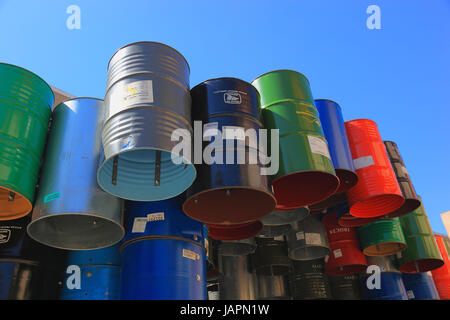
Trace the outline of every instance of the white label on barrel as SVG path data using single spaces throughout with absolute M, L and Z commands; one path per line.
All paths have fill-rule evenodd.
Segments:
M 355 168 L 358 169 L 364 168 L 370 166 L 374 164 L 374 160 L 373 160 L 372 156 L 365 156 L 353 160 Z
M 278 236 L 273 238 L 275 239 L 273 240 L 280 241 L 284 241 L 284 236 Z
M 213 122 L 211 123 L 207 123 L 203 125 L 203 138 L 218 136 L 218 122 Z
M 233 140 L 234 139 L 241 140 L 245 140 L 245 130 L 243 127 L 235 126 L 223 126 L 222 129 L 222 135 L 224 140 L 227 139 Z
M 319 154 L 326 157 L 330 159 L 330 155 L 327 143 L 325 141 L 318 137 L 314 136 L 308 136 L 308 138 L 311 150 L 312 153 Z
M 305 240 L 306 244 L 315 245 L 320 245 L 321 243 L 321 238 L 319 233 L 305 233 Z
M 151 222 L 152 221 L 158 221 L 165 220 L 164 216 L 164 212 L 157 212 L 159 213 L 155 213 L 149 214 L 147 216 L 147 221 Z
M 414 299 L 415 297 L 415 296 L 412 290 L 407 290 L 407 294 L 409 299 Z
M 401 252 L 398 252 L 396 255 L 397 259 L 400 259 L 402 256 Z
M 183 257 L 186 258 L 190 259 L 195 261 L 200 259 L 200 255 L 192 251 L 187 249 L 183 249 L 182 252 Z
M 296 239 L 299 240 L 303 240 L 305 237 L 305 235 L 303 231 L 300 231 L 296 233 Z
M 9 241 L 11 234 L 11 230 L 7 229 L 0 229 L 0 243 L 5 243 Z
M 132 229 L 132 233 L 141 233 L 145 232 L 146 227 L 147 219 L 146 217 L 136 217 L 134 220 L 134 221 Z
M 333 251 L 333 254 L 335 258 L 339 258 L 342 257 L 342 253 L 341 249 L 337 249 Z
M 119 87 L 117 89 L 113 89 L 114 91 L 108 102 L 109 104 L 110 114 L 114 114 L 119 112 L 123 110 L 129 106 L 136 104 L 144 104 L 153 103 L 154 101 L 152 80 L 140 80 L 142 81 L 137 81 L 126 84 L 118 84 Z

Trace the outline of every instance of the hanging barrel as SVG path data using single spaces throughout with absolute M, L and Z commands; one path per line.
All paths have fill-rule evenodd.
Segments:
M 435 238 L 440 251 L 444 261 L 444 265 L 436 269 L 432 270 L 433 279 L 440 297 L 443 300 L 450 300 L 450 242 L 449 238 L 441 235 L 436 235 Z
M 389 218 L 398 217 L 402 215 L 407 214 L 415 210 L 419 207 L 421 203 L 416 193 L 409 175 L 399 151 L 397 144 L 391 141 L 384 141 L 387 153 L 396 176 L 399 186 L 405 199 L 404 204 L 397 210 L 391 213 L 390 213 L 385 217 Z
M 397 254 L 399 261 L 400 271 L 406 273 L 420 273 L 430 271 L 441 267 L 444 263 L 426 213 L 422 203 L 421 206 L 414 211 L 406 215 L 399 217 L 402 228 L 407 244 L 407 248 L 403 251 Z
M 269 214 L 261 218 L 261 222 L 266 226 L 274 226 L 290 224 L 291 223 L 302 220 L 308 216 L 310 211 L 308 207 L 301 207 L 296 209 L 286 210 L 278 210 L 276 209 Z
M 329 213 L 324 217 L 322 221 L 325 227 L 330 250 L 330 254 L 325 260 L 326 264 L 325 265 L 326 273 L 331 276 L 337 276 L 350 275 L 362 272 L 366 269 L 367 263 L 366 259 L 360 248 L 357 235 L 355 228 L 343 227 L 338 224 L 337 215 L 334 213 Z
M 352 274 L 354 275 L 338 276 L 332 276 L 328 277 L 332 293 L 333 299 L 338 300 L 361 300 L 360 283 L 359 274 Z
M 401 226 L 399 218 L 393 218 L 391 219 L 382 219 L 360 227 L 357 230 L 360 244 L 364 254 L 367 256 L 386 256 L 395 254 L 406 249 L 406 241 Z
M 332 212 L 336 213 L 338 220 L 339 225 L 345 227 L 350 227 L 352 228 L 362 226 L 375 221 L 381 219 L 381 217 L 369 218 L 361 218 L 355 217 L 350 214 L 350 207 L 348 203 L 346 197 L 344 201 L 332 207 L 327 209 L 326 213 L 332 213 Z
M 255 237 L 257 247 L 254 254 L 251 255 L 251 262 L 252 270 L 255 271 L 257 275 L 284 275 L 288 274 L 291 266 L 291 262 L 288 257 L 287 243 L 281 235 L 280 237 L 270 238 Z
M 258 300 L 291 300 L 289 293 L 288 287 L 287 276 L 280 275 L 276 276 L 271 276 L 257 275 L 257 280 L 258 290 L 257 288 L 258 296 Z
M 402 277 L 407 293 L 409 300 L 440 300 L 440 298 L 430 271 L 425 273 L 409 274 L 403 273 Z
M 249 256 L 219 256 L 219 270 L 223 276 L 219 284 L 219 294 L 220 300 L 257 300 L 257 284 L 255 275 L 251 272 L 249 260 Z
M 263 229 L 259 232 L 257 236 L 259 237 L 266 238 L 277 238 L 285 236 L 292 230 L 292 225 L 290 224 L 284 224 L 286 225 L 268 226 L 265 225 Z
M 214 239 L 219 240 L 241 240 L 249 238 L 254 236 L 258 234 L 263 228 L 263 222 L 257 221 L 247 223 L 231 225 L 212 225 L 208 224 L 209 236 Z
M 51 111 L 54 100 L 53 92 L 48 84 L 35 74 L 22 68 L 0 62 L 0 220 L 8 220 L 22 217 L 31 212 L 34 200 L 36 186 L 47 134 Z
M 322 258 L 329 254 L 330 250 L 326 236 L 326 231 L 320 220 L 321 219 L 320 215 L 310 215 L 304 219 L 293 224 L 293 228 L 287 235 L 289 258 L 293 260 L 312 260 Z
M 255 79 L 252 83 L 260 93 L 260 103 L 264 122 L 266 129 L 279 129 L 279 171 L 272 176 L 272 185 L 279 209 L 292 209 L 320 202 L 333 195 L 339 186 L 339 180 L 335 173 L 328 147 L 310 89 L 309 82 L 305 76 L 297 72 L 289 70 L 277 70 L 262 75 Z M 278 152 L 274 150 L 270 152 Z
M 120 273 L 120 263 L 119 244 L 106 248 L 94 250 L 71 251 L 68 255 L 67 266 L 65 272 L 65 279 L 63 283 L 63 287 L 60 298 L 62 300 L 117 300 L 119 297 Z M 73 270 L 74 266 L 79 267 L 80 282 L 78 287 L 70 277 L 79 271 Z
M 235 256 L 248 255 L 253 253 L 256 249 L 256 242 L 254 238 L 249 238 L 249 239 L 229 241 L 220 241 L 217 249 L 219 255 L 230 256 Z
M 375 286 L 375 287 L 370 286 L 373 280 L 369 273 L 369 275 L 364 275 L 361 280 L 361 289 L 364 299 L 373 300 L 408 300 L 408 298 L 402 278 L 402 275 L 398 270 L 395 264 L 395 256 L 387 256 L 383 257 L 379 256 L 377 257 L 368 257 L 367 260 L 369 265 L 375 265 L 379 266 L 381 273 L 379 287 Z
M 350 214 L 357 217 L 368 218 L 382 216 L 398 210 L 404 203 L 404 199 L 388 157 L 382 140 L 375 122 L 367 119 L 358 119 L 345 122 L 346 129 L 355 166 L 359 178 L 357 185 L 346 192 L 350 208 Z
M 293 300 L 327 300 L 332 298 L 328 278 L 324 271 L 324 259 L 314 259 L 316 260 L 293 261 L 293 273 L 291 276 L 293 296 Z
M 102 100 L 90 98 L 77 98 L 62 103 L 55 108 L 45 156 L 45 161 L 41 175 L 40 184 L 34 209 L 32 222 L 28 226 L 28 233 L 34 239 L 46 245 L 62 249 L 75 250 L 97 249 L 110 246 L 120 241 L 125 233 L 122 224 L 122 211 L 123 201 L 105 192 L 97 185 L 96 174 L 101 155 L 101 128 L 103 121 L 104 105 Z
M 275 208 L 276 201 L 269 188 L 268 176 L 261 174 L 264 165 L 259 162 L 260 155 L 265 156 L 265 150 L 259 150 L 258 132 L 262 127 L 258 102 L 258 94 L 255 88 L 243 80 L 232 78 L 219 78 L 205 81 L 196 86 L 191 90 L 192 102 L 192 116 L 193 120 L 203 125 L 203 140 L 207 141 L 202 149 L 202 153 L 205 163 L 197 166 L 198 177 L 188 191 L 189 195 L 183 206 L 184 212 L 192 218 L 208 224 L 219 225 L 229 225 L 249 223 L 255 221 L 268 214 Z
M 136 42 L 120 48 L 109 61 L 108 72 L 107 91 L 105 97 L 105 120 L 102 132 L 102 142 L 105 159 L 97 173 L 98 184 L 107 192 L 123 199 L 139 201 L 153 201 L 171 198 L 184 192 L 195 180 L 196 170 L 190 159 L 192 135 L 191 116 L 191 100 L 189 90 L 189 67 L 187 61 L 178 51 L 164 44 L 153 42 Z M 187 153 L 180 155 L 172 151 L 180 142 Z M 183 141 L 171 141 L 172 134 Z

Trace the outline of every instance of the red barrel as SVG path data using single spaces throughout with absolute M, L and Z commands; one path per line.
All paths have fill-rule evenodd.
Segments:
M 346 122 L 345 125 L 355 166 L 359 179 L 356 186 L 347 191 L 347 196 L 350 206 L 350 214 L 356 217 L 365 218 L 369 218 L 381 216 L 395 211 L 401 207 L 405 200 L 403 196 L 382 140 L 375 122 L 367 119 L 359 119 Z
M 327 231 L 327 236 L 330 248 L 330 254 L 326 260 L 325 270 L 328 275 L 333 276 L 338 276 L 354 274 L 362 272 L 366 269 L 367 265 L 366 258 L 360 249 L 356 229 L 348 227 L 343 227 L 338 224 L 338 219 L 336 213 L 330 213 L 325 216 L 322 221 Z
M 216 240 L 224 240 L 222 241 L 231 240 L 241 240 L 250 238 L 258 234 L 263 228 L 263 223 L 259 221 L 255 221 L 249 223 L 233 225 L 208 225 L 208 236 Z
M 444 262 L 444 264 L 442 267 L 435 269 L 431 271 L 433 278 L 435 284 L 441 300 L 450 300 L 450 242 L 449 238 L 436 234 L 435 237 Z

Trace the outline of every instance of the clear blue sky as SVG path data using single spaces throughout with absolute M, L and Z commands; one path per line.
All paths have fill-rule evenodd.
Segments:
M 369 118 L 377 122 L 383 139 L 397 142 L 417 191 L 421 195 L 434 231 L 446 233 L 439 214 L 450 209 L 450 69 L 450 0 L 444 0 L 347 0 L 343 1 L 327 0 L 239 0 L 120 1 L 104 0 L 27 0 L 0 0 L 0 60 L 27 68 L 43 77 L 49 83 L 74 95 L 104 98 L 107 62 L 118 48 L 130 42 L 146 40 L 163 42 L 179 50 L 187 59 L 191 68 L 191 86 L 212 77 L 231 76 L 250 81 L 262 73 L 275 69 L 288 68 L 302 72 L 309 78 L 314 97 L 333 99 L 342 106 L 345 119 Z M 374 4 L 381 8 L 381 30 L 370 30 L 366 27 L 367 7 Z M 81 30 L 66 29 L 67 7 L 74 4 L 81 8 Z

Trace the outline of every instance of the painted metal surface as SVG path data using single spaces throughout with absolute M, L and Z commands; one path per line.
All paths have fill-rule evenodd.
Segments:
M 287 225 L 267 226 L 265 225 L 262 230 L 258 233 L 257 237 L 269 238 L 273 238 L 277 237 L 286 236 L 292 229 L 292 225 L 290 224 L 285 224 Z
M 336 191 L 339 185 L 339 180 L 335 174 L 328 147 L 320 122 L 318 113 L 314 103 L 308 81 L 305 76 L 297 72 L 289 70 L 277 70 L 262 75 L 255 79 L 252 83 L 260 93 L 260 101 L 264 124 L 267 129 L 279 129 L 279 170 L 272 178 L 272 185 L 279 209 L 292 209 L 316 203 L 325 200 Z M 297 186 L 309 186 L 301 189 Z
M 256 300 L 258 297 L 256 277 L 254 273 L 251 272 L 249 256 L 219 256 L 219 270 L 223 276 L 219 284 L 219 294 L 220 300 Z
M 39 77 L 31 72 L 22 68 L 0 62 L 0 220 L 8 220 L 22 217 L 31 212 L 34 200 L 36 186 L 46 139 L 54 96 L 52 91 L 48 84 Z
M 363 277 L 361 283 L 361 291 L 364 299 L 371 300 L 408 300 L 408 298 L 405 287 L 403 283 L 401 273 L 396 273 L 382 272 L 380 278 L 380 288 L 369 289 L 367 285 L 368 277 Z
M 405 273 L 418 273 L 430 271 L 440 267 L 444 264 L 444 262 L 432 230 L 425 210 L 422 203 L 421 206 L 414 211 L 406 215 L 399 217 L 402 228 L 407 244 L 407 248 L 402 252 L 398 253 L 400 270 Z
M 366 218 L 371 218 L 386 215 L 399 209 L 403 204 L 405 200 L 399 186 L 376 123 L 368 119 L 358 119 L 345 122 L 345 126 L 357 174 L 359 178 L 358 183 L 346 193 L 350 207 L 350 214 L 357 217 Z
M 261 221 L 248 222 L 250 223 L 231 225 L 212 225 L 208 224 L 209 236 L 214 239 L 219 240 L 240 240 L 247 239 L 256 235 L 263 229 L 263 225 Z
M 291 298 L 289 292 L 288 285 L 287 276 L 280 275 L 276 276 L 271 276 L 257 275 L 258 297 L 259 300 L 290 300 Z
M 338 300 L 361 300 L 360 279 L 358 273 L 353 275 L 339 276 L 332 276 L 328 277 L 331 289 L 333 299 Z
M 242 80 L 234 78 L 219 78 L 205 81 L 196 86 L 191 90 L 192 102 L 192 118 L 203 126 L 203 141 L 202 151 L 204 163 L 196 165 L 198 176 L 192 186 L 188 191 L 188 197 L 183 206 L 184 212 L 192 218 L 208 224 L 218 225 L 223 224 L 243 224 L 258 220 L 272 211 L 275 207 L 276 201 L 269 188 L 268 176 L 261 174 L 264 165 L 258 159 L 259 155 L 265 156 L 266 151 L 259 148 L 260 142 L 258 138 L 259 131 L 262 127 L 258 102 L 258 93 L 252 85 Z M 232 130 L 242 130 L 235 137 Z M 247 134 L 247 130 L 254 130 L 253 134 Z M 206 159 L 205 154 L 210 155 L 211 159 Z M 212 205 L 215 209 L 211 210 Z
M 276 209 L 269 214 L 260 219 L 265 226 L 276 226 L 289 224 L 298 221 L 302 220 L 308 216 L 310 211 L 308 207 L 302 207 L 289 210 L 278 210 Z
M 187 240 L 161 239 L 145 239 L 133 241 L 121 247 L 122 271 L 120 293 L 120 299 L 125 300 L 203 300 L 207 299 L 205 249 L 197 243 Z
M 399 268 L 398 262 L 395 255 L 390 255 L 388 256 L 368 256 L 367 259 L 368 265 L 376 265 L 380 267 L 380 271 L 383 272 L 389 272 L 400 273 Z
M 172 153 L 173 148 L 180 143 L 180 140 L 172 141 L 171 136 L 176 129 L 183 129 L 178 138 L 192 142 L 191 111 L 191 100 L 189 92 L 189 66 L 183 56 L 176 50 L 163 44 L 154 42 L 136 42 L 120 48 L 111 59 L 108 66 L 107 91 L 105 97 L 105 121 L 102 132 L 102 142 L 105 158 L 98 171 L 97 176 L 99 185 L 107 192 L 124 199 L 138 201 L 153 201 L 167 199 L 178 195 L 186 190 L 194 181 L 196 174 L 195 168 L 187 154 L 179 155 Z M 190 145 L 183 143 L 192 155 L 192 149 Z
M 52 123 L 45 155 L 45 162 L 42 170 L 39 188 L 31 222 L 28 226 L 28 233 L 34 239 L 46 245 L 61 249 L 74 250 L 99 249 L 110 246 L 120 241 L 125 233 L 122 226 L 123 210 L 123 201 L 105 192 L 97 185 L 96 174 L 101 155 L 101 128 L 103 121 L 104 105 L 102 100 L 91 98 L 76 98 L 62 103 L 54 109 Z
M 229 241 L 220 241 L 217 249 L 219 255 L 230 256 L 235 256 L 248 255 L 253 253 L 256 249 L 256 242 L 254 238 L 248 238 L 248 239 Z
M 351 228 L 362 226 L 375 221 L 381 219 L 381 217 L 369 218 L 361 218 L 355 217 L 350 214 L 350 207 L 348 203 L 346 197 L 345 200 L 339 203 L 334 206 L 327 209 L 326 213 L 336 213 L 338 220 L 339 225 L 345 227 L 353 227 Z
M 257 275 L 264 275 L 268 276 L 275 275 L 286 275 L 290 272 L 291 262 L 288 256 L 288 251 L 286 242 L 284 237 L 269 238 L 255 237 L 257 247 L 254 254 L 251 255 L 251 262 L 252 270 L 256 272 Z
M 289 258 L 293 260 L 311 260 L 323 258 L 330 253 L 330 248 L 328 244 L 325 228 L 321 221 L 321 215 L 310 215 L 303 220 L 292 224 L 292 228 L 287 235 Z
M 325 274 L 324 267 L 324 259 L 314 259 L 316 260 L 297 261 L 293 261 L 293 273 L 291 276 L 293 300 L 327 300 L 332 298 L 331 294 L 331 290 L 327 275 Z
M 394 218 L 390 219 L 381 219 L 357 228 L 360 245 L 363 251 L 366 256 L 382 256 L 393 255 L 406 249 L 406 241 L 402 229 L 399 218 Z
M 403 273 L 402 277 L 409 300 L 440 300 L 440 298 L 431 274 L 429 271 L 425 273 L 409 274 Z
M 120 266 L 120 253 L 119 251 L 120 243 L 113 246 L 108 247 L 100 249 L 92 250 L 85 250 L 69 251 L 67 258 L 67 265 L 89 266 L 92 265 L 109 265 Z
M 408 172 L 405 166 L 405 164 L 400 154 L 398 147 L 396 143 L 391 141 L 384 141 L 387 153 L 394 171 L 400 188 L 405 199 L 404 204 L 397 210 L 393 212 L 386 215 L 387 219 L 388 218 L 398 217 L 402 215 L 407 214 L 415 210 L 420 206 L 421 202 L 415 191 L 415 190 Z
M 440 267 L 431 271 L 432 273 L 433 279 L 439 294 L 440 298 L 443 300 L 450 300 L 450 241 L 448 237 L 444 237 L 441 235 L 436 235 L 435 237 L 440 251 L 443 258 L 444 264 Z

